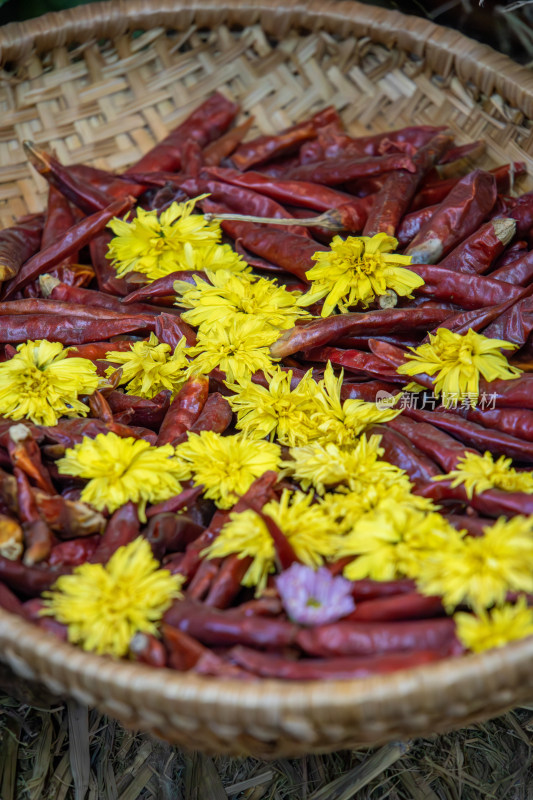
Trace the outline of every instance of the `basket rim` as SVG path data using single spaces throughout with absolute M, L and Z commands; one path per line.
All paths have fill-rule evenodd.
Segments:
M 419 734 L 427 730 L 427 719 L 445 718 L 447 727 L 500 712 L 533 697 L 533 677 L 530 666 L 533 655 L 533 637 L 493 650 L 370 678 L 298 682 L 264 679 L 252 683 L 155 669 L 138 663 L 114 661 L 67 644 L 27 621 L 0 609 L 0 657 L 21 674 L 31 675 L 51 687 L 58 686 L 95 705 L 111 695 L 124 707 L 137 707 L 141 691 L 151 709 L 202 719 L 204 723 L 237 721 L 245 708 L 246 722 L 264 715 L 273 720 L 325 721 L 351 731 L 363 730 L 370 719 L 376 723 L 366 738 L 369 743 L 385 740 L 396 718 L 399 725 L 412 715 L 411 731 Z M 431 67 L 456 70 L 462 80 L 472 80 L 486 93 L 498 91 L 533 119 L 533 74 L 501 54 L 458 33 L 418 18 L 348 0 L 285 0 L 284 4 L 276 0 L 227 0 L 222 10 L 216 0 L 112 0 L 50 14 L 24 23 L 11 23 L 0 29 L 0 63 L 26 58 L 35 48 L 40 51 L 74 42 L 121 35 L 135 29 L 165 26 L 182 29 L 195 20 L 202 26 L 225 23 L 246 26 L 259 23 L 280 37 L 290 29 L 318 28 L 345 36 L 361 36 L 426 57 Z
M 218 0 L 106 0 L 57 12 L 51 12 L 37 18 L 0 26 L 0 65 L 25 58 L 34 50 L 40 51 L 96 38 L 117 36 L 134 30 L 164 26 L 182 30 L 190 23 L 191 15 L 197 17 L 199 25 L 208 24 L 215 16 L 217 24 L 249 25 L 257 22 L 280 37 L 292 27 L 316 29 L 321 28 L 343 35 L 367 36 L 386 46 L 395 46 L 426 59 L 431 68 L 448 72 L 453 68 L 463 81 L 470 81 L 489 96 L 495 90 L 512 105 L 521 109 L 529 118 L 533 118 L 533 73 L 507 56 L 454 30 L 415 16 L 348 0 L 230 0 L 221 9 Z

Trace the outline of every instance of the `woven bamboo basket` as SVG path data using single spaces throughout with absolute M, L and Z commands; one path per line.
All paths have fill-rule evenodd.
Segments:
M 54 149 L 65 164 L 79 161 L 120 171 L 136 160 L 214 90 L 220 90 L 256 117 L 256 130 L 250 134 L 275 132 L 330 103 L 337 107 L 352 134 L 381 131 L 409 124 L 448 124 L 460 143 L 483 137 L 487 141 L 486 166 L 523 159 L 533 175 L 533 74 L 483 45 L 421 19 L 350 1 L 244 0 L 210 0 L 118 0 L 83 7 L 0 29 L 0 64 L 4 64 L 0 89 L 0 227 L 25 213 L 43 209 L 47 186 L 27 165 L 20 143 L 26 138 Z M 0 610 L 0 656 L 20 677 L 42 681 L 52 692 L 73 697 L 119 719 L 124 725 L 146 730 L 185 747 L 226 754 L 248 753 L 265 759 L 375 744 L 460 727 L 533 700 L 533 638 L 493 651 L 373 679 L 293 684 L 267 680 L 251 684 L 188 675 L 95 656 L 68 645 Z

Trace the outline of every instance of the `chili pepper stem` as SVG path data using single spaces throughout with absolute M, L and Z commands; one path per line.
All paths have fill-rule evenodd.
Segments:
M 207 221 L 220 220 L 225 220 L 256 223 L 261 224 L 269 224 L 291 226 L 295 225 L 309 227 L 319 226 L 328 230 L 338 231 L 345 229 L 335 208 L 314 217 L 301 219 L 287 218 L 275 218 L 227 213 L 205 213 L 204 217 Z
M 50 164 L 47 158 L 47 155 L 44 151 L 37 149 L 33 142 L 29 140 L 25 140 L 23 143 L 23 148 L 28 159 L 39 172 L 48 171 L 50 170 Z
M 379 308 L 384 309 L 394 308 L 397 304 L 398 300 L 398 296 L 395 291 L 391 289 L 387 289 L 385 293 L 379 296 L 378 300 Z
M 61 283 L 57 278 L 47 273 L 39 277 L 39 283 L 42 294 L 46 298 L 50 297 L 55 287 Z

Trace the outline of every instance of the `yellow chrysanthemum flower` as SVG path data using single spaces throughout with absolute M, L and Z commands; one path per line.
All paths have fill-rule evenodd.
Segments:
M 128 653 L 131 639 L 138 632 L 157 634 L 159 621 L 174 599 L 179 598 L 183 577 L 159 568 L 148 541 L 140 537 L 129 544 L 121 547 L 114 553 L 106 565 L 86 563 L 75 567 L 72 574 L 59 577 L 51 590 L 43 593 L 45 607 L 41 613 L 55 618 L 68 626 L 68 637 L 70 642 L 81 645 L 85 650 L 120 657 Z
M 306 443 L 318 435 L 318 429 L 311 419 L 311 415 L 318 407 L 314 400 L 318 386 L 312 378 L 312 370 L 308 371 L 296 387 L 291 391 L 292 371 L 284 371 L 276 366 L 270 379 L 268 388 L 254 383 L 249 377 L 236 383 L 227 383 L 228 388 L 236 394 L 227 398 L 232 410 L 237 413 L 237 428 L 244 431 L 249 438 L 259 439 L 276 437 L 281 444 L 292 446 Z
M 411 494 L 412 485 L 405 474 L 396 478 L 392 484 L 389 480 L 378 479 L 359 487 L 359 491 L 350 491 L 328 492 L 320 499 L 340 536 L 352 531 L 361 518 L 370 512 L 378 510 L 382 507 L 387 508 L 390 503 L 411 508 L 418 511 L 435 511 L 436 507 L 430 499 Z
M 306 445 L 289 449 L 291 460 L 283 463 L 286 473 L 301 483 L 303 489 L 307 490 L 311 485 L 321 496 L 330 487 L 342 485 L 353 491 L 361 492 L 367 485 L 382 481 L 390 484 L 405 475 L 404 471 L 389 462 L 379 459 L 384 450 L 380 447 L 381 436 L 373 435 L 368 439 L 364 433 L 352 449 L 342 449 L 330 442 L 324 445 L 318 442 L 311 442 Z
M 503 340 L 491 339 L 470 329 L 467 334 L 462 335 L 440 327 L 435 335 L 429 334 L 430 342 L 411 349 L 412 353 L 407 355 L 408 361 L 397 368 L 397 373 L 412 376 L 425 373 L 434 377 L 434 392 L 438 394 L 443 392 L 445 397 L 456 397 L 467 396 L 475 400 L 479 390 L 479 375 L 489 382 L 497 379 L 510 380 L 518 377 L 523 371 L 509 364 L 501 349 L 514 350 L 517 346 Z
M 444 550 L 440 553 L 436 552 L 422 564 L 417 580 L 419 588 L 424 594 L 442 596 L 446 607 L 451 610 L 464 603 L 468 604 L 477 612 L 494 604 L 503 605 L 508 591 L 533 592 L 533 517 L 516 516 L 509 520 L 502 517 L 490 527 L 484 528 L 484 535 L 480 537 L 465 537 L 460 548 L 453 551 Z
M 458 532 L 437 512 L 425 513 L 408 504 L 404 505 L 388 500 L 380 504 L 379 508 L 365 515 L 353 526 L 352 530 L 340 539 L 337 555 L 340 559 L 349 556 L 357 556 L 344 569 L 343 576 L 351 580 L 369 578 L 382 581 L 395 579 L 403 576 L 416 577 L 425 559 L 433 552 L 440 552 L 443 548 L 448 552 L 455 552 L 460 545 L 463 533 Z
M 205 271 L 216 272 L 220 270 L 239 274 L 242 278 L 251 273 L 251 268 L 242 257 L 228 244 L 219 244 L 209 242 L 205 244 L 186 241 L 178 255 L 179 261 L 175 269 L 197 271 Z
M 285 490 L 279 502 L 271 501 L 264 506 L 263 512 L 274 520 L 289 542 L 300 562 L 311 567 L 318 567 L 335 553 L 336 537 L 328 527 L 328 518 L 321 506 L 312 503 L 312 496 Z M 242 580 L 242 585 L 258 587 L 256 593 L 260 594 L 265 587 L 268 575 L 275 572 L 275 548 L 274 543 L 266 525 L 259 515 L 250 510 L 239 513 L 232 513 L 228 522 L 214 541 L 203 553 L 208 558 L 224 557 L 233 554 L 238 554 L 239 559 L 249 557 L 253 559 Z
M 259 319 L 247 316 L 243 317 L 234 317 L 225 325 L 216 322 L 209 331 L 198 330 L 197 344 L 189 349 L 188 355 L 195 358 L 188 368 L 187 375 L 207 374 L 217 367 L 226 373 L 227 379 L 230 383 L 250 377 L 255 371 L 262 371 L 267 375 L 271 375 L 274 368 L 273 360 L 270 355 L 269 346 L 277 338 L 278 333 Z
M 292 328 L 297 318 L 310 317 L 310 313 L 298 307 L 295 302 L 302 292 L 288 292 L 284 286 L 278 286 L 275 281 L 265 278 L 254 279 L 246 275 L 234 274 L 220 269 L 218 272 L 206 271 L 208 282 L 195 275 L 195 287 L 183 281 L 176 281 L 173 286 L 177 296 L 176 304 L 192 310 L 182 313 L 182 318 L 191 325 L 208 332 L 216 323 L 225 325 L 235 318 L 251 316 L 262 321 L 265 325 L 277 331 Z
M 97 435 L 94 439 L 86 438 L 80 443 L 66 450 L 65 456 L 56 462 L 59 473 L 90 479 L 81 494 L 81 500 L 99 510 L 107 509 L 112 512 L 129 501 L 137 503 L 141 521 L 146 521 L 145 508 L 147 503 L 157 504 L 178 494 L 182 488 L 180 481 L 190 478 L 190 471 L 186 465 L 174 456 L 174 448 L 169 444 L 159 447 L 152 446 L 145 439 L 122 438 L 113 433 Z
M 183 203 L 174 202 L 169 208 L 159 214 L 158 210 L 148 211 L 138 207 L 135 216 L 129 220 L 114 218 L 108 225 L 116 236 L 111 240 L 106 256 L 112 263 L 117 272 L 118 277 L 122 277 L 133 271 L 146 275 L 148 280 L 152 281 L 180 269 L 180 264 L 184 259 L 184 248 L 187 243 L 192 246 L 217 243 L 221 237 L 220 224 L 215 221 L 207 222 L 202 214 L 192 214 L 196 203 L 207 195 L 203 195 Z
M 152 398 L 163 390 L 170 390 L 174 395 L 178 392 L 185 380 L 185 372 L 189 364 L 186 341 L 184 336 L 175 348 L 173 354 L 171 346 L 165 343 L 160 343 L 155 334 L 151 333 L 148 341 L 143 341 L 132 344 L 130 351 L 109 351 L 106 355 L 106 359 L 121 365 L 122 373 L 119 385 L 126 385 L 127 394 L 148 398 Z M 105 373 L 108 378 L 117 370 L 113 367 L 109 367 Z
M 516 604 L 506 604 L 501 607 L 496 607 L 489 611 L 480 610 L 477 615 L 461 612 L 454 614 L 457 636 L 466 648 L 474 652 L 481 652 L 486 650 L 503 646 L 509 642 L 517 640 L 533 635 L 533 609 L 527 606 L 525 597 L 521 596 Z
M 89 410 L 88 406 L 78 400 L 78 395 L 90 395 L 97 389 L 99 381 L 94 363 L 84 358 L 67 358 L 69 348 L 64 348 L 60 343 L 43 340 L 35 340 L 18 345 L 16 354 L 10 359 L 0 364 L 0 414 L 13 420 L 28 419 L 36 424 L 55 426 L 61 416 L 73 417 L 79 415 L 85 416 Z
M 240 496 L 244 494 L 255 480 L 269 470 L 278 471 L 281 460 L 281 452 L 278 445 L 270 442 L 253 440 L 242 434 L 223 436 L 212 431 L 203 431 L 199 434 L 189 433 L 188 439 L 176 448 L 176 455 L 190 470 L 194 478 L 194 484 L 204 486 L 204 497 L 214 500 L 217 506 L 224 509 L 231 508 Z
M 357 441 L 357 437 L 367 428 L 393 419 L 401 413 L 401 409 L 381 408 L 376 403 L 366 402 L 360 399 L 348 399 L 343 402 L 341 398 L 341 389 L 343 382 L 343 370 L 337 378 L 329 361 L 323 374 L 324 378 L 318 384 L 315 400 L 316 410 L 313 414 L 312 422 L 319 428 L 319 440 L 324 443 L 331 442 L 337 445 L 347 447 L 351 446 Z
M 479 494 L 488 489 L 493 488 L 509 492 L 523 492 L 529 494 L 533 493 L 533 471 L 519 472 L 512 467 L 512 459 L 502 456 L 495 461 L 491 453 L 487 450 L 483 456 L 470 452 L 458 460 L 456 469 L 445 475 L 434 477 L 434 481 L 453 479 L 451 484 L 452 488 L 464 484 L 465 490 L 469 499 L 473 497 L 474 493 Z
M 372 237 L 363 237 L 348 236 L 345 240 L 337 235 L 332 239 L 329 252 L 316 252 L 311 258 L 318 263 L 306 272 L 306 278 L 312 282 L 310 290 L 298 301 L 300 305 L 310 305 L 326 297 L 320 316 L 327 317 L 338 307 L 342 313 L 346 313 L 352 306 L 360 304 L 365 307 L 377 297 L 383 295 L 391 288 L 397 295 L 410 297 L 413 290 L 423 285 L 424 281 L 415 273 L 402 267 L 411 263 L 411 257 L 391 252 L 399 245 L 396 239 L 382 232 Z

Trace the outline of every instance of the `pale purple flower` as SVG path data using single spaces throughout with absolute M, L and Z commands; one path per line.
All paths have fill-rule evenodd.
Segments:
M 285 610 L 290 618 L 297 623 L 310 626 L 326 624 L 337 620 L 351 613 L 355 609 L 355 604 L 351 595 L 351 582 L 339 576 L 335 577 L 324 566 L 316 570 L 304 565 L 295 563 L 276 578 L 276 584 Z

